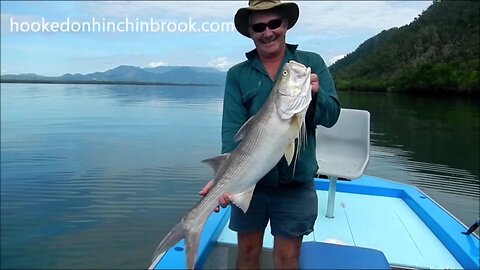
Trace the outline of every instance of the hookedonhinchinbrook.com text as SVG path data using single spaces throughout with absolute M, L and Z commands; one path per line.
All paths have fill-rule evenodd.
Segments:
M 174 32 L 186 32 L 190 33 L 197 32 L 233 32 L 235 29 L 233 22 L 195 21 L 191 18 L 183 21 L 168 21 L 158 20 L 151 18 L 144 20 L 137 18 L 132 20 L 127 17 L 121 20 L 111 21 L 104 18 L 100 19 L 93 17 L 91 19 L 81 21 L 72 19 L 68 17 L 61 21 L 50 21 L 42 17 L 37 21 L 18 21 L 12 17 L 9 19 L 9 31 L 15 33 L 26 33 L 30 32 L 51 33 L 63 32 L 68 33 L 121 33 L 135 32 L 144 33 L 153 32 L 151 33 Z

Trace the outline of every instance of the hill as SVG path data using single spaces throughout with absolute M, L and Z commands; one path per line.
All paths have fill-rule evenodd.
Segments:
M 48 77 L 35 74 L 1 75 L 1 82 L 52 83 L 90 83 L 113 84 L 184 84 L 207 85 L 220 85 L 224 84 L 226 74 L 213 68 L 205 67 L 175 66 L 171 66 L 151 68 L 142 68 L 134 66 L 122 65 L 115 68 L 102 72 L 97 72 L 86 74 L 66 74 L 56 77 Z
M 480 75 L 480 30 L 479 23 L 480 1 L 435 1 L 432 5 L 411 23 L 402 27 L 385 30 L 361 44 L 356 50 L 329 67 L 336 84 L 338 90 L 363 91 L 400 91 L 423 92 L 449 92 L 479 95 Z

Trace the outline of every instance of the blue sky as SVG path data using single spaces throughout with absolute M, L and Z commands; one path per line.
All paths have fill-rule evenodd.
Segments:
M 143 67 L 166 65 L 210 66 L 223 70 L 245 59 L 244 53 L 254 48 L 252 41 L 235 31 L 212 31 L 208 26 L 232 23 L 234 14 L 238 8 L 246 6 L 247 1 L 182 1 L 133 2 L 123 1 L 117 2 L 95 1 L 1 1 L 1 74 L 35 73 L 50 76 L 56 76 L 68 73 L 87 73 L 107 70 L 120 65 L 131 65 Z M 313 51 L 318 53 L 330 64 L 337 58 L 354 51 L 362 42 L 384 30 L 408 24 L 431 5 L 432 1 L 296 1 L 300 8 L 300 17 L 296 25 L 287 34 L 287 42 L 298 44 L 300 49 Z M 93 19 L 97 22 L 110 22 L 116 25 L 127 20 L 131 22 L 155 22 L 177 27 L 186 26 L 190 21 L 196 23 L 197 30 L 202 23 L 208 23 L 206 31 L 193 32 L 170 32 L 165 26 L 163 31 L 138 32 L 74 31 L 73 23 L 91 23 Z M 51 26 L 55 23 L 66 25 L 68 19 L 71 27 L 68 31 L 52 30 Z M 51 32 L 39 30 L 43 20 L 47 23 L 42 25 Z

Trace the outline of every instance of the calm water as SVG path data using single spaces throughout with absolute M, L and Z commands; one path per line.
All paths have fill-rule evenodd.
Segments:
M 223 87 L 182 87 L 79 85 L 39 85 L 1 84 L 1 268 L 147 268 L 154 249 L 163 236 L 200 197 L 195 194 L 212 175 L 210 169 L 199 161 L 219 154 Z M 470 224 L 479 217 L 479 125 L 480 117 L 479 100 L 406 97 L 397 95 L 339 93 L 343 107 L 367 109 L 372 113 L 372 152 L 367 174 L 378 176 L 416 185 L 464 222 Z

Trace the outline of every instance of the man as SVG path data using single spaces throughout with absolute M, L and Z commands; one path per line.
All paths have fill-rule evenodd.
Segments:
M 270 220 L 271 231 L 274 236 L 274 264 L 276 269 L 298 269 L 298 259 L 303 236 L 312 232 L 317 215 L 317 199 L 313 184 L 313 179 L 318 168 L 315 155 L 315 125 L 330 127 L 336 123 L 341 109 L 330 74 L 322 58 L 317 54 L 298 50 L 296 45 L 285 44 L 286 31 L 294 26 L 298 19 L 299 9 L 295 3 L 282 3 L 278 0 L 263 1 L 249 0 L 249 7 L 238 9 L 234 19 L 236 29 L 243 35 L 252 39 L 256 48 L 246 54 L 247 60 L 234 66 L 228 71 L 225 88 L 222 127 L 222 153 L 231 152 L 237 145 L 233 138 L 241 126 L 262 107 L 270 93 L 283 65 L 290 60 L 294 60 L 312 68 L 311 82 L 313 99 L 306 115 L 307 139 L 306 147 L 300 150 L 294 174 L 293 165 L 288 167 L 285 157 L 265 176 L 257 183 L 249 209 L 245 214 L 233 204 L 229 228 L 238 233 L 238 246 L 237 269 L 258 269 L 265 227 Z M 229 196 L 225 194 L 219 198 L 219 203 L 223 208 L 230 203 Z M 209 182 L 199 193 L 205 195 L 213 183 Z

